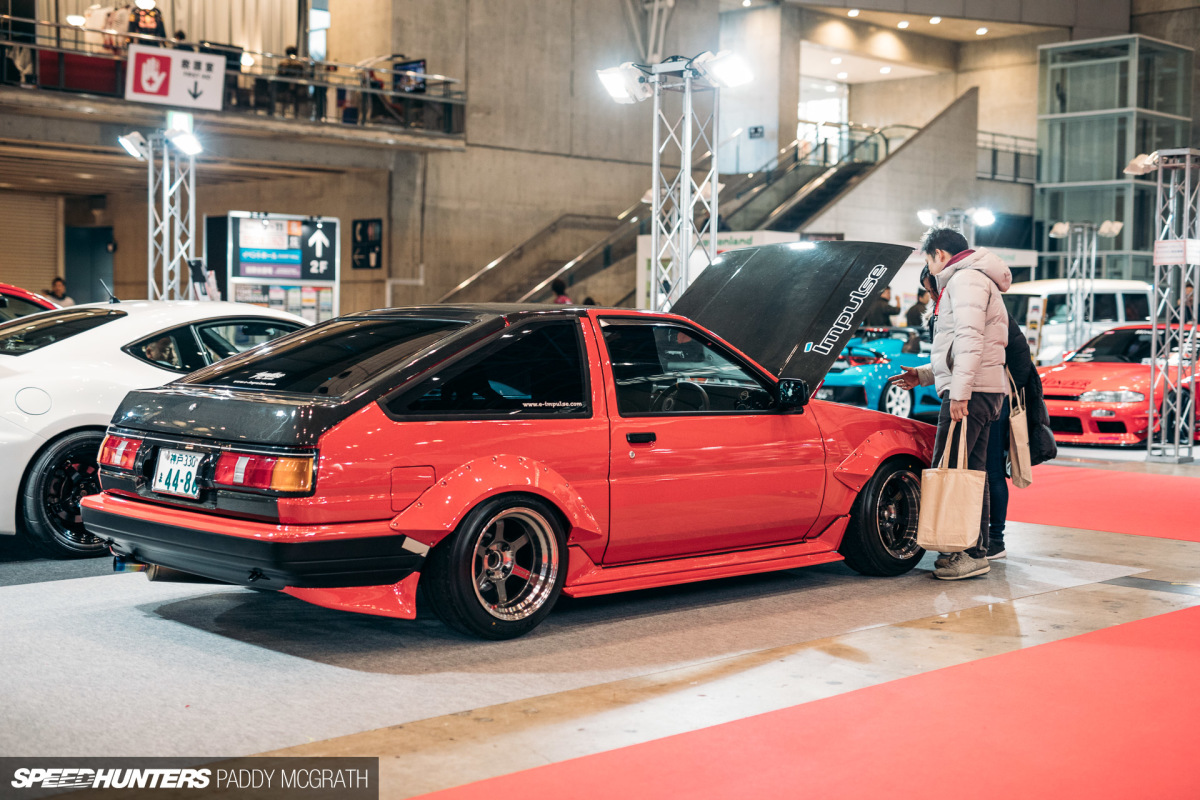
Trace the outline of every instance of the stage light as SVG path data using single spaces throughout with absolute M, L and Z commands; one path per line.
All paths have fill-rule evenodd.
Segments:
M 139 132 L 135 131 L 118 137 L 118 141 L 128 154 L 139 160 L 144 160 L 149 157 L 149 148 L 146 138 Z
M 1128 165 L 1123 169 L 1124 174 L 1133 175 L 1143 175 L 1157 170 L 1159 162 L 1159 153 L 1156 151 L 1149 154 L 1140 154 L 1130 161 Z
M 165 135 L 172 144 L 182 152 L 190 156 L 198 155 L 203 152 L 203 147 L 193 133 L 181 130 L 168 130 Z
M 596 71 L 597 75 L 614 101 L 624 104 L 631 104 L 648 98 L 653 95 L 653 89 L 646 83 L 644 73 L 631 62 L 625 62 L 619 66 Z
M 924 225 L 931 228 L 936 222 L 939 216 L 938 210 L 930 208 L 917 211 L 918 220 Z
M 739 55 L 730 51 L 723 50 L 716 53 L 706 52 L 699 55 L 692 62 L 692 66 L 708 78 L 715 85 L 721 88 L 732 88 L 746 84 L 753 80 L 753 74 L 745 60 Z
M 985 227 L 989 226 L 995 223 L 995 215 L 990 209 L 984 208 L 976 208 L 969 211 L 973 222 L 976 226 Z

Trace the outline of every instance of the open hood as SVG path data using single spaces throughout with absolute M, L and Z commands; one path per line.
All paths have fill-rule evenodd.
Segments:
M 694 320 L 730 342 L 780 378 L 802 379 L 814 390 L 861 323 L 871 303 L 880 294 L 913 251 L 910 247 L 882 243 L 833 241 L 829 242 L 776 244 L 729 251 L 720 255 L 681 296 L 670 311 Z

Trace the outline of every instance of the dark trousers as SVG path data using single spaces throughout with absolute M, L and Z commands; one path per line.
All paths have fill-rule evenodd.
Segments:
M 968 416 L 961 424 L 966 424 L 966 437 L 967 469 L 986 471 L 989 437 L 992 425 L 999 417 L 1004 394 L 974 392 L 968 403 Z M 933 459 L 934 466 L 940 462 L 952 423 L 950 413 L 950 401 L 947 394 L 940 407 Z M 985 558 L 989 541 L 990 513 L 989 494 L 985 487 L 981 517 L 979 539 L 976 546 L 967 550 L 968 555 L 977 558 Z M 955 424 L 949 462 L 956 465 L 958 456 L 958 426 Z
M 1003 542 L 1009 497 L 1009 489 L 1005 454 L 1008 450 L 1009 438 L 1009 400 L 1005 395 L 1002 405 L 1000 417 L 992 426 L 989 437 L 987 455 L 988 488 L 990 509 L 990 519 L 989 542 L 1003 548 Z

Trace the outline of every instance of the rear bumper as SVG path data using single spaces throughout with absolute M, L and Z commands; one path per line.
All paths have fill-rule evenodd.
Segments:
M 104 494 L 86 499 L 83 509 L 83 520 L 88 532 L 110 541 L 112 551 L 146 563 L 156 564 L 225 582 L 269 590 L 377 586 L 397 583 L 421 569 L 427 547 L 400 535 L 333 537 L 305 540 L 301 532 L 291 528 L 286 539 L 279 537 L 280 526 L 238 520 L 239 535 L 230 535 L 165 521 L 157 514 L 138 515 L 140 503 L 125 501 L 107 502 Z M 190 512 L 176 512 L 177 522 L 212 528 L 220 525 L 222 518 Z M 262 525 L 260 536 L 247 536 L 244 530 L 248 524 Z

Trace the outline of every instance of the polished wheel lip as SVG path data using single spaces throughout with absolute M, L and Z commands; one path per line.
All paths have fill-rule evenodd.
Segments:
M 887 413 L 900 417 L 907 418 L 911 416 L 913 405 L 912 393 L 908 390 L 901 387 L 889 384 L 885 391 L 884 407 Z
M 492 616 L 505 622 L 516 622 L 527 618 L 543 607 L 552 594 L 557 581 L 559 566 L 559 544 L 553 526 L 541 513 L 526 507 L 517 507 L 500 511 L 484 524 L 474 542 L 471 565 L 472 584 L 477 603 Z
M 91 444 L 82 443 L 72 447 L 60 456 L 49 472 L 42 489 L 41 506 L 52 529 L 55 540 L 68 549 L 82 552 L 99 551 L 104 548 L 103 540 L 86 532 L 83 526 L 80 504 L 82 497 L 100 492 L 99 475 L 99 466 L 95 457 L 89 459 L 86 453 L 92 449 Z
M 920 506 L 920 482 L 918 476 L 910 469 L 903 469 L 892 474 L 882 483 L 874 498 L 876 511 L 875 526 L 884 549 L 894 558 L 906 560 L 918 554 L 921 549 L 917 544 L 918 513 Z M 902 515 L 908 517 L 907 523 L 903 522 Z

